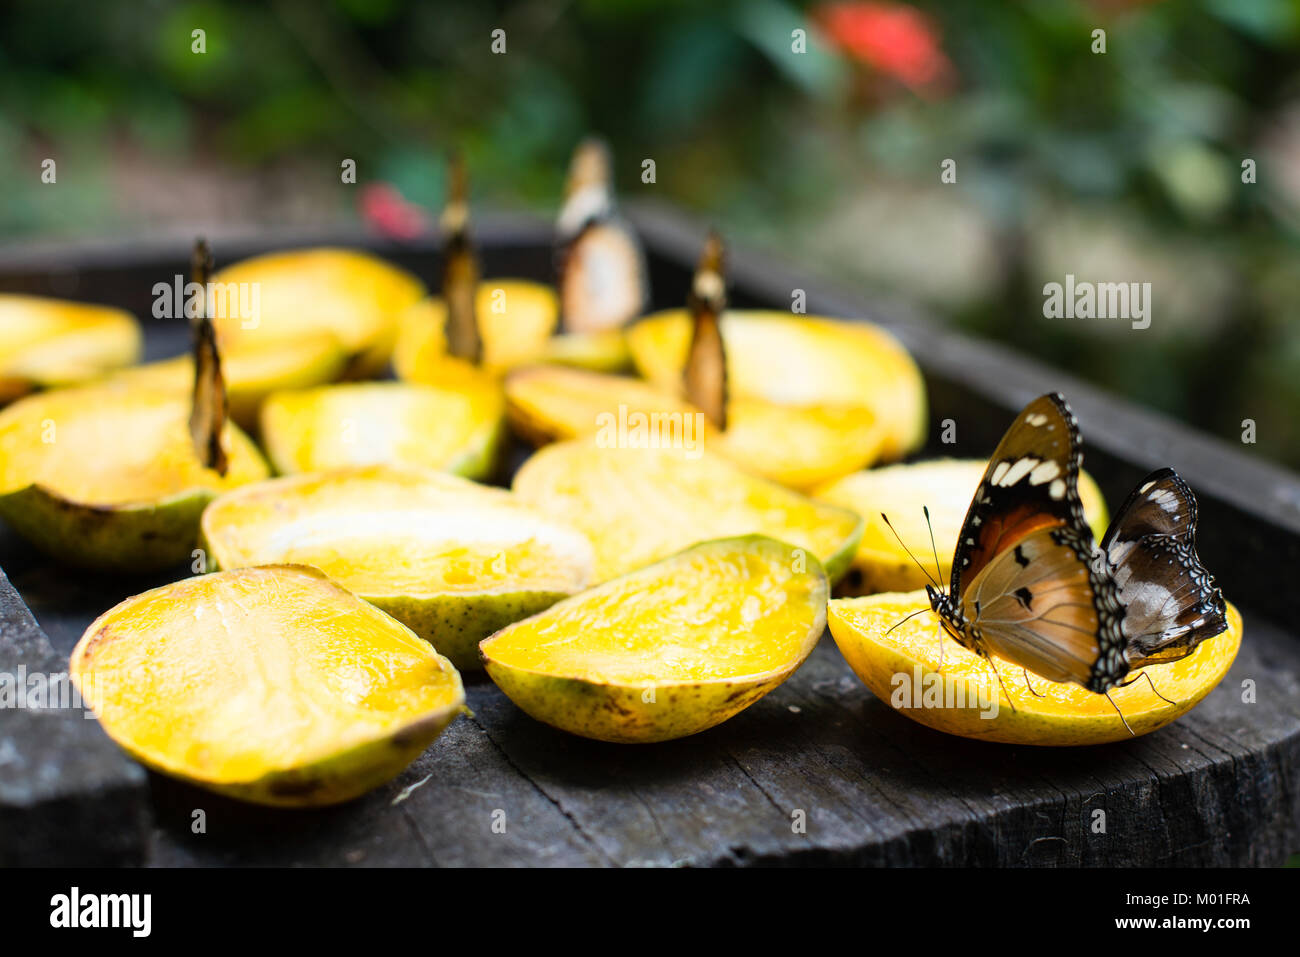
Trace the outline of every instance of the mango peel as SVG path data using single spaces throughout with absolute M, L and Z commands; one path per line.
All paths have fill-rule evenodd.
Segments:
M 70 660 L 70 676 L 110 737 L 145 766 L 195 785 L 254 803 L 295 807 L 327 805 L 349 800 L 392 778 L 424 750 L 463 709 L 465 692 L 453 666 L 397 621 L 342 589 L 315 569 L 292 566 L 264 566 L 190 578 L 131 597 L 95 620 L 77 645 Z
M 1142 670 L 1168 702 L 1157 695 L 1139 671 L 1130 675 L 1134 683 L 1111 690 L 1111 697 L 1124 716 L 1123 721 L 1106 697 L 1071 683 L 1056 683 L 1030 674 L 1031 692 L 1020 669 L 995 656 L 1001 686 L 986 662 L 944 635 L 924 590 L 831 600 L 827 620 L 836 644 L 854 672 L 880 700 L 921 724 L 942 732 L 986 741 L 1039 746 L 1086 746 L 1126 740 L 1164 727 L 1195 707 L 1226 675 L 1240 647 L 1243 627 L 1239 610 L 1228 604 L 1228 631 L 1202 642 L 1193 654 L 1177 662 L 1150 666 Z M 914 611 L 917 617 L 897 624 Z
M 282 563 L 313 565 L 344 587 L 397 618 L 463 670 L 481 667 L 477 643 L 503 626 L 537 612 L 585 588 L 595 563 L 591 545 L 579 531 L 549 519 L 507 493 L 434 471 L 410 467 L 370 466 L 294 476 L 246 485 L 216 499 L 202 517 L 202 540 L 211 569 Z
M 42 550 L 71 565 L 127 573 L 143 573 L 189 561 L 197 539 L 200 515 L 209 501 L 223 490 L 268 476 L 269 470 L 253 442 L 231 423 L 222 432 L 231 465 L 224 477 L 200 465 L 188 428 L 189 400 L 171 392 L 107 385 L 58 390 L 29 396 L 0 412 L 0 514 L 16 531 Z
M 788 678 L 809 655 L 824 631 L 828 586 L 821 565 L 792 546 L 760 535 L 709 541 L 560 602 L 544 612 L 502 629 L 480 645 L 489 676 L 522 710 L 538 720 L 577 735 L 615 743 L 644 743 L 664 741 L 704 731 L 742 711 Z

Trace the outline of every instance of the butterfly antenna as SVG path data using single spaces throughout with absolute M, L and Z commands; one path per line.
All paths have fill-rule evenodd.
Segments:
M 932 551 L 936 565 L 936 574 L 941 580 L 943 576 L 941 564 L 938 555 L 928 506 L 923 506 L 923 511 L 928 529 L 932 547 Z
M 1136 736 L 1129 725 L 1122 712 L 1112 698 L 1111 698 L 1109 690 L 1104 692 L 1107 699 L 1120 717 L 1126 729 L 1131 736 Z
M 928 607 L 927 608 L 923 608 L 909 614 L 889 628 L 885 633 L 886 635 L 907 621 L 930 610 Z
M 1033 695 L 1040 698 L 1045 696 L 1041 693 L 1037 692 L 1033 687 L 1028 676 L 1027 669 L 1022 668 L 1022 671 L 1027 688 Z
M 923 573 L 934 587 L 942 589 L 942 586 L 929 573 L 927 569 L 915 557 L 903 540 L 888 518 L 886 514 L 882 512 L 881 516 L 884 521 L 911 559 Z

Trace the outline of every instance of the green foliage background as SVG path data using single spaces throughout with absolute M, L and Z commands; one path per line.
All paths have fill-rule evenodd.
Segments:
M 138 233 L 199 220 L 312 224 L 357 217 L 356 193 L 338 182 L 339 158 L 356 158 L 361 182 L 389 182 L 414 202 L 436 206 L 442 191 L 442 154 L 452 144 L 466 152 L 479 202 L 554 212 L 570 148 L 585 133 L 598 130 L 614 144 L 624 197 L 679 203 L 718 224 L 737 241 L 763 247 L 877 293 L 914 301 L 964 328 L 1005 342 L 1236 442 L 1245 417 L 1258 422 L 1258 452 L 1300 467 L 1300 286 L 1296 245 L 1300 219 L 1300 3 L 1289 0 L 920 3 L 952 75 L 943 89 L 917 91 L 827 42 L 811 22 L 822 9 L 785 0 L 710 3 L 590 0 L 513 3 L 332 0 L 83 2 L 18 0 L 0 9 L 0 237 Z M 1153 327 L 1138 333 L 1122 322 L 1043 319 L 1041 286 L 1068 273 L 1096 281 L 1152 281 Z M 58 158 L 58 190 L 38 187 L 40 160 Z M 791 53 L 791 30 L 809 29 L 808 53 Z M 490 33 L 506 29 L 508 54 L 491 55 Z M 940 163 L 957 161 L 958 183 L 940 184 Z M 640 162 L 656 159 L 657 183 L 641 184 Z M 1240 182 L 1244 158 L 1257 161 L 1258 183 Z M 207 53 L 190 52 L 194 28 L 206 30 Z M 1106 30 L 1107 52 L 1092 53 L 1092 30 Z

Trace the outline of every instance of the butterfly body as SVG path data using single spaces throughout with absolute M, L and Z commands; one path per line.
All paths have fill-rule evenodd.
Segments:
M 957 546 L 949 590 L 927 587 L 931 605 L 948 636 L 985 659 L 996 655 L 1052 681 L 1076 683 L 1099 694 L 1121 683 L 1133 668 L 1189 655 L 1197 643 L 1227 627 L 1222 596 L 1194 553 L 1195 499 L 1172 469 L 1151 474 L 1130 496 L 1098 549 L 1084 516 L 1076 485 L 1082 462 L 1077 422 L 1062 395 L 1050 393 L 1029 404 L 1004 436 L 971 503 Z

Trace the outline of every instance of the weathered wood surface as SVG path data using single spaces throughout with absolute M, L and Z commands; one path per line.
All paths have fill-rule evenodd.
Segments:
M 152 864 L 664 865 L 846 863 L 906 865 L 1272 864 L 1300 849 L 1300 642 L 1274 625 L 1290 596 L 1284 577 L 1300 566 L 1300 521 L 1285 505 L 1300 494 L 1295 477 L 990 346 L 959 339 L 907 316 L 892 323 L 928 369 L 933 420 L 956 417 L 960 442 L 944 454 L 985 454 L 1022 401 L 1048 388 L 1064 388 L 1079 412 L 1092 470 L 1114 503 L 1152 466 L 1173 463 L 1202 494 L 1204 556 L 1246 615 L 1246 641 L 1229 677 L 1204 703 L 1174 726 L 1136 740 L 1070 751 L 1021 748 L 951 738 L 916 725 L 875 699 L 850 672 L 828 636 L 792 680 L 737 718 L 696 737 L 654 746 L 613 746 L 576 738 L 530 720 L 481 677 L 468 684 L 473 717 L 460 719 L 398 780 L 347 806 L 308 813 L 247 807 L 163 778 L 149 775 L 151 831 L 137 853 Z M 0 253 L 0 288 L 28 288 L 117 302 L 147 316 L 152 282 L 182 268 L 185 243 L 122 255 L 97 251 Z M 79 575 L 58 569 L 6 533 L 0 535 L 0 561 L 62 658 L 94 616 L 121 598 L 186 571 L 146 581 Z M 783 307 L 794 287 L 808 289 L 810 308 L 843 315 L 862 314 L 857 303 L 752 257 L 732 254 L 735 303 Z M 651 247 L 655 301 L 667 305 L 682 298 L 699 231 L 652 209 L 637 216 Z M 509 224 L 481 229 L 489 275 L 547 275 L 546 231 Z M 151 329 L 152 357 L 182 350 L 185 332 L 174 325 Z M 382 250 L 432 279 L 436 265 L 424 247 Z M 130 796 L 83 787 L 86 806 L 131 807 Z M 84 264 L 73 274 L 59 272 L 64 289 L 49 289 L 51 256 Z M 258 246 L 229 238 L 224 261 L 253 252 Z M 206 812 L 206 833 L 192 834 L 193 810 Z M 1256 682 L 1256 703 L 1242 702 L 1241 683 Z M 1106 811 L 1106 832 L 1092 830 L 1096 809 Z M 16 725 L 0 711 L 0 740 Z

